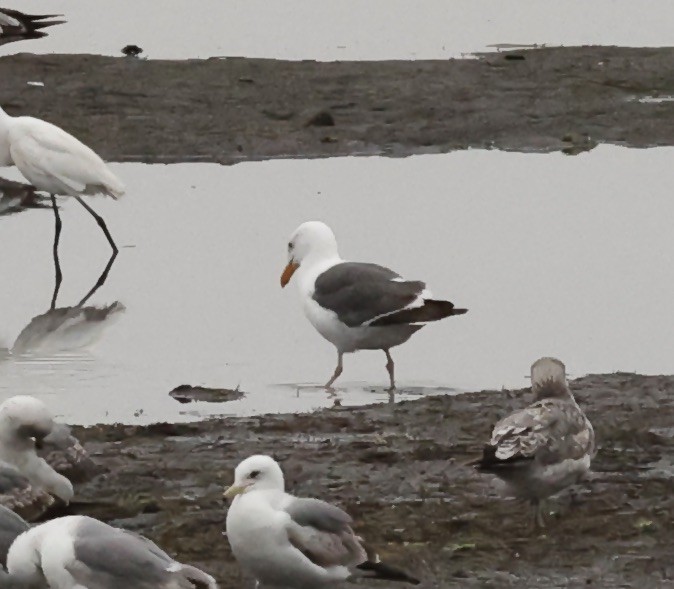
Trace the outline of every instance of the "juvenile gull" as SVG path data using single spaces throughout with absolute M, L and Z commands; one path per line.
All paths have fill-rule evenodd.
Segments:
M 55 471 L 46 461 L 36 454 L 36 443 L 40 444 L 44 438 L 51 434 L 54 426 L 52 415 L 45 405 L 39 400 L 29 396 L 14 396 L 0 404 L 0 461 L 15 467 L 19 472 L 29 480 L 32 487 L 43 490 L 69 504 L 73 496 L 73 487 L 69 480 Z
M 578 482 L 589 472 L 591 461 L 596 452 L 594 432 L 591 424 L 576 402 L 566 380 L 564 363 L 554 358 L 541 358 L 531 366 L 531 379 L 534 402 L 526 408 L 510 414 L 495 425 L 490 442 L 484 449 L 482 458 L 473 463 L 479 471 L 494 474 L 503 480 L 514 496 L 530 501 L 534 509 L 534 525 L 543 527 L 543 500 Z
M 46 581 L 48 588 L 61 589 L 217 589 L 217 584 L 211 576 L 194 567 L 177 562 L 149 540 L 141 536 L 108 525 L 95 519 L 84 516 L 67 516 L 50 521 L 32 528 L 17 538 L 11 546 L 7 559 L 7 568 L 10 578 L 16 582 L 40 587 L 39 583 Z
M 378 557 L 351 529 L 352 518 L 338 507 L 317 499 L 295 497 L 284 491 L 284 478 L 280 465 L 269 456 L 254 455 L 241 462 L 235 470 L 234 484 L 225 491 L 224 496 L 233 500 L 226 517 L 226 532 L 233 554 L 243 569 L 253 575 L 262 586 L 296 589 L 315 589 L 345 580 L 353 575 L 418 584 L 417 580 L 403 572 L 380 562 Z
M 360 350 L 383 350 L 386 356 L 391 391 L 395 389 L 394 364 L 389 349 L 405 342 L 428 322 L 466 313 L 467 309 L 455 308 L 451 302 L 434 298 L 424 282 L 406 280 L 390 269 L 370 263 L 347 262 L 339 256 L 336 239 L 331 229 L 322 222 L 312 221 L 301 224 L 291 236 L 288 246 L 288 263 L 281 277 L 281 286 L 285 287 L 297 269 L 299 291 L 305 314 L 317 331 L 337 348 L 338 360 L 334 373 L 325 386 L 330 389 L 343 370 L 343 354 Z

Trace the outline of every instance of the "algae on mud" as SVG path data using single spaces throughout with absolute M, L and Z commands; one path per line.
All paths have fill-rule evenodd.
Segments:
M 674 429 L 674 377 L 621 374 L 586 376 L 569 384 L 594 425 L 599 446 L 590 482 L 548 503 L 552 512 L 543 533 L 531 531 L 528 506 L 499 496 L 489 478 L 475 472 L 464 464 L 479 453 L 495 421 L 515 408 L 525 406 L 530 396 L 524 391 L 490 391 L 355 408 L 337 407 L 309 414 L 227 418 L 188 424 L 159 424 L 148 426 L 97 426 L 73 431 L 108 473 L 77 488 L 78 510 L 147 535 L 183 562 L 191 562 L 214 574 L 224 589 L 247 586 L 223 536 L 226 507 L 222 501 L 222 488 L 231 483 L 235 464 L 252 453 L 270 453 L 282 462 L 289 488 L 295 494 L 321 497 L 339 504 L 354 516 L 357 530 L 389 560 L 405 562 L 407 568 L 423 580 L 421 587 L 638 587 L 643 589 L 670 586 L 674 583 L 672 520 L 674 516 Z
M 300 62 L 237 58 L 177 61 L 143 60 L 85 55 L 14 55 L 0 58 L 0 102 L 11 115 L 24 114 L 39 116 L 70 131 L 107 160 L 154 162 L 198 161 L 228 163 L 277 157 L 321 157 L 343 155 L 383 155 L 400 156 L 472 148 L 579 153 L 602 141 L 636 147 L 674 144 L 674 102 L 643 102 L 644 97 L 674 95 L 674 48 L 557 47 L 484 54 L 475 59 L 367 62 Z M 316 116 L 335 125 L 316 126 Z M 27 81 L 43 81 L 44 87 L 27 86 Z

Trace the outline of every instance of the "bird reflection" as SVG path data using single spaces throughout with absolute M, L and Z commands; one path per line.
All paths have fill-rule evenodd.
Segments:
M 18 336 L 11 350 L 12 354 L 23 354 L 31 352 L 59 352 L 86 348 L 98 340 L 105 329 L 115 321 L 126 308 L 121 302 L 117 301 L 107 305 L 86 305 L 87 301 L 101 288 L 106 281 L 116 256 L 112 255 L 101 275 L 93 286 L 75 306 L 55 307 L 62 279 L 58 262 L 58 254 L 55 246 L 54 250 L 56 273 L 56 282 L 49 310 L 33 318 Z
M 51 26 L 65 23 L 65 20 L 46 20 L 59 17 L 63 15 L 33 15 L 27 14 L 11 9 L 0 8 L 0 45 L 1 45 L 24 39 L 34 39 L 43 37 L 49 34 L 41 30 L 41 29 Z

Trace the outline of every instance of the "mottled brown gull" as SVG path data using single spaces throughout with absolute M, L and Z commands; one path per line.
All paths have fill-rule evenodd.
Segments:
M 534 525 L 543 527 L 543 507 L 545 499 L 580 481 L 589 472 L 591 461 L 596 452 L 594 432 L 591 424 L 577 403 L 567 383 L 564 364 L 556 358 L 541 358 L 531 366 L 531 379 L 534 402 L 524 409 L 516 411 L 504 418 L 495 425 L 489 444 L 484 448 L 482 458 L 473 463 L 479 471 L 494 474 L 504 481 L 509 491 L 517 497 L 530 501 L 534 509 Z

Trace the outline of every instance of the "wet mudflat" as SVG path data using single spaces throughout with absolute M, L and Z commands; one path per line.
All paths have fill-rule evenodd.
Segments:
M 528 506 L 500 498 L 490 478 L 476 474 L 463 464 L 475 456 L 495 420 L 528 402 L 528 391 L 489 391 L 354 408 L 335 407 L 310 414 L 237 417 L 186 424 L 159 424 L 148 426 L 97 426 L 73 431 L 108 473 L 79 488 L 77 500 L 99 503 L 78 510 L 144 533 L 184 561 L 196 563 L 216 575 L 223 588 L 246 587 L 252 581 L 242 578 L 223 534 L 226 510 L 221 497 L 223 487 L 231 482 L 233 467 L 243 458 L 254 453 L 272 453 L 286 470 L 288 488 L 295 493 L 320 496 L 344 506 L 358 519 L 357 530 L 378 547 L 384 557 L 405 565 L 424 579 L 423 587 L 665 587 L 674 585 L 672 521 L 674 514 L 674 465 L 671 458 L 674 444 L 674 377 L 621 374 L 585 376 L 570 385 L 594 424 L 600 449 L 593 465 L 593 478 L 573 493 L 549 503 L 548 527 L 543 534 L 531 532 Z
M 674 102 L 649 100 L 674 94 L 674 48 L 566 47 L 514 51 L 481 55 L 477 58 L 424 61 L 340 62 L 290 61 L 236 58 L 178 61 L 144 60 L 86 55 L 16 55 L 0 58 L 0 78 L 11 81 L 0 97 L 10 114 L 34 113 L 69 130 L 109 160 L 155 162 L 202 161 L 229 163 L 251 159 L 368 154 L 402 155 L 443 152 L 472 147 L 527 151 L 566 150 L 574 154 L 603 141 L 636 147 L 672 145 Z M 27 85 L 39 81 L 45 86 Z

